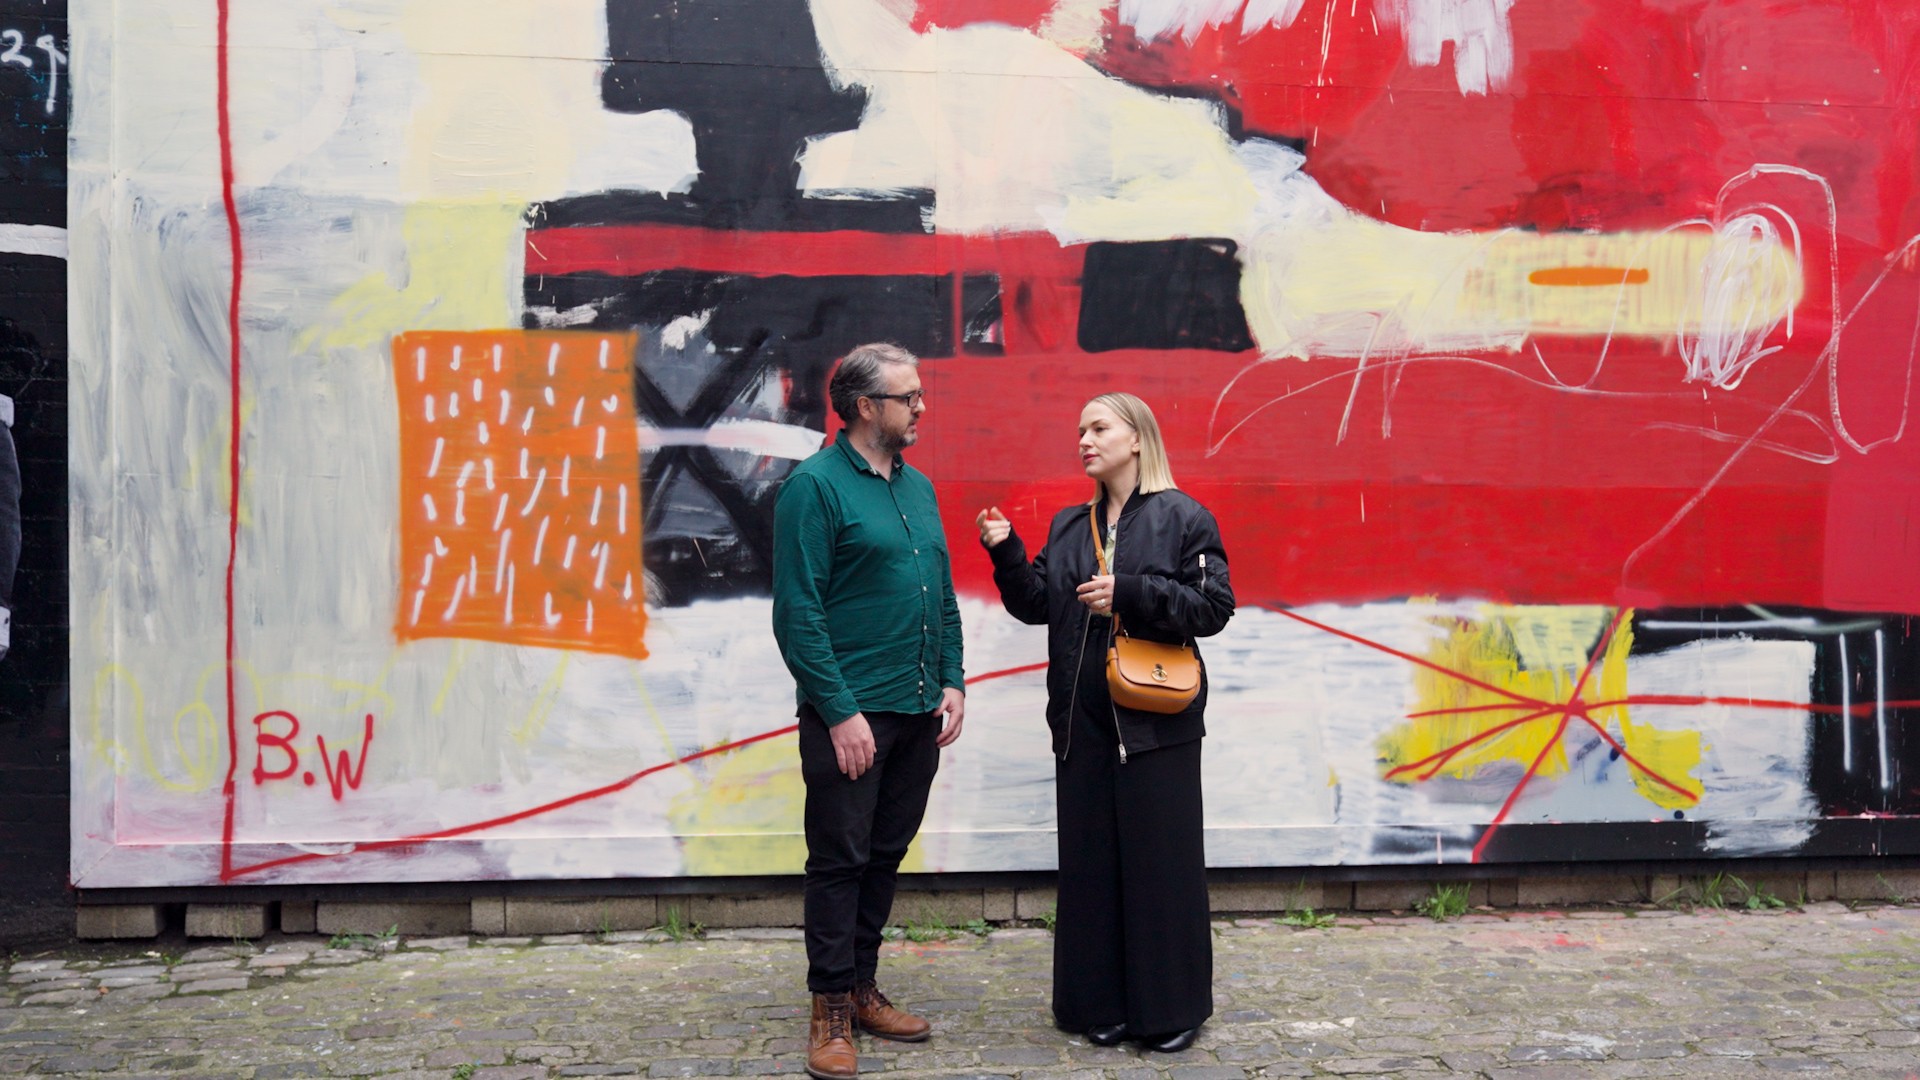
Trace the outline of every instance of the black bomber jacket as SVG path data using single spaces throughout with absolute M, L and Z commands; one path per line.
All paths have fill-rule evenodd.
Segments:
M 1226 559 L 1215 517 L 1195 499 L 1176 489 L 1153 493 L 1134 493 L 1122 509 L 1116 538 L 1114 608 L 1130 635 L 1168 643 L 1192 643 L 1221 631 L 1236 609 Z M 1048 720 L 1057 757 L 1071 753 L 1070 722 L 1082 650 L 1104 646 L 1105 636 L 1091 632 L 1093 615 L 1077 598 L 1077 587 L 1094 575 L 1097 563 L 1088 518 L 1095 508 L 1082 504 L 1065 508 L 1054 517 L 1044 549 L 1029 561 L 1024 543 L 1016 533 L 988 551 L 1004 607 L 1023 623 L 1048 625 Z M 1159 715 L 1112 705 L 1122 757 L 1203 737 L 1208 684 L 1203 657 L 1201 690 L 1185 711 Z

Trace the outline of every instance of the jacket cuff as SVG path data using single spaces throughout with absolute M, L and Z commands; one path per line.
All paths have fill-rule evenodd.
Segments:
M 1008 537 L 997 546 L 988 547 L 982 539 L 981 544 L 996 567 L 1010 567 L 1020 565 L 1026 562 L 1024 545 L 1017 533 L 1010 531 Z
M 1114 579 L 1113 611 L 1124 620 L 1128 618 L 1146 618 L 1147 614 L 1140 610 L 1145 601 L 1146 591 L 1143 575 L 1129 574 L 1115 574 Z

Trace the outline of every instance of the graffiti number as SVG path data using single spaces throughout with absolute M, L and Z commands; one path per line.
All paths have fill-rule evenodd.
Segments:
M 9 29 L 0 32 L 0 38 L 9 44 L 4 53 L 0 53 L 0 63 L 13 63 L 28 69 L 34 66 L 32 59 L 22 53 L 26 38 L 19 30 Z
M 59 88 L 59 67 L 68 61 L 68 56 L 57 47 L 56 39 L 49 34 L 39 36 L 35 45 L 47 55 L 49 67 L 49 87 L 45 111 L 50 115 L 55 114 Z

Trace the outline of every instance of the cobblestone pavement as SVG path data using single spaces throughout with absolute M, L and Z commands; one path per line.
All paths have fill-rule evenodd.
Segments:
M 1052 1029 L 1047 1008 L 1051 939 L 1039 928 L 889 945 L 882 962 L 882 987 L 936 1022 L 935 1038 L 917 1046 L 865 1041 L 862 1074 L 1201 1080 L 1270 1076 L 1486 1077 L 1492 1080 L 1610 1077 L 1748 1077 L 1795 1073 L 1920 1080 L 1920 907 L 1815 905 L 1799 911 L 1749 913 L 1624 910 L 1469 915 L 1453 921 L 1343 916 L 1330 928 L 1305 929 L 1262 918 L 1216 922 L 1217 1013 L 1194 1049 L 1172 1056 L 1093 1046 Z M 0 998 L 0 1074 L 279 1078 L 351 1076 L 486 1080 L 583 1076 L 744 1076 L 800 1073 L 807 1005 L 798 932 L 737 930 L 675 942 L 658 933 L 543 937 L 329 941 L 304 937 L 193 948 L 177 956 L 145 946 L 85 947 L 10 960 Z

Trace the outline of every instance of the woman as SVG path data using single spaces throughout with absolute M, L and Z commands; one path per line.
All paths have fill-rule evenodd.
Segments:
M 1207 692 L 1203 666 L 1199 695 L 1179 713 L 1163 714 L 1118 707 L 1109 693 L 1105 665 L 1115 615 L 1127 634 L 1167 643 L 1189 643 L 1222 630 L 1235 608 L 1215 518 L 1194 499 L 1176 490 L 1158 425 L 1145 402 L 1128 393 L 1108 393 L 1089 401 L 1080 417 L 1079 451 L 1085 474 L 1095 481 L 1095 499 L 1063 509 L 1054 517 L 1044 549 L 1032 558 L 997 506 L 980 512 L 977 522 L 1006 609 L 1024 622 L 1049 626 L 1048 717 L 1056 757 L 1059 881 L 1054 961 L 1054 1015 L 1059 1026 L 1107 1046 L 1131 1037 L 1151 1049 L 1175 1053 L 1191 1045 L 1212 1008 L 1211 938 L 1204 858 L 1200 743 Z

